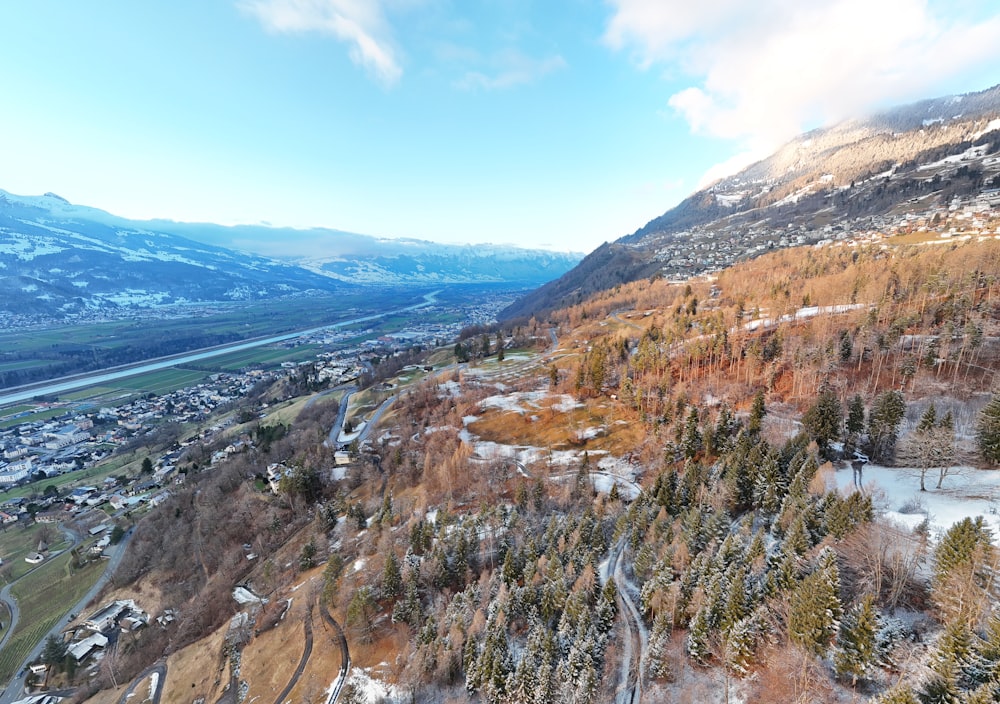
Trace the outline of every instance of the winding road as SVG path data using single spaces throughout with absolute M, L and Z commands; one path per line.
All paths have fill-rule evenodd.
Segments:
M 320 598 L 320 612 L 327 629 L 333 631 L 331 638 L 336 641 L 341 651 L 341 667 L 337 677 L 330 689 L 329 695 L 325 704 L 335 704 L 347 679 L 351 664 L 347 641 L 341 625 L 331 616 L 325 603 Z
M 304 618 L 304 649 L 299 664 L 285 687 L 274 700 L 274 704 L 282 704 L 286 699 L 300 678 L 311 656 L 313 648 L 313 631 L 312 627 L 313 605 L 310 603 Z
M 622 617 L 628 633 L 623 645 L 619 681 L 615 691 L 615 704 L 638 704 L 642 697 L 642 674 L 641 670 L 642 656 L 648 649 L 648 638 L 645 630 L 641 624 L 641 616 L 630 596 L 622 567 L 621 555 L 624 548 L 624 537 L 611 550 L 604 575 L 604 579 L 613 579 L 617 588 L 618 610 Z

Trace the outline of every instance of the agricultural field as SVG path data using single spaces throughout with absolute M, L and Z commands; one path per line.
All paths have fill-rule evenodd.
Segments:
M 91 562 L 78 570 L 72 566 L 72 554 L 66 552 L 40 567 L 25 577 L 12 588 L 12 593 L 17 600 L 20 610 L 20 617 L 18 625 L 11 638 L 0 653 L 0 682 L 7 682 L 16 673 L 16 669 L 30 651 L 57 622 L 83 597 L 104 571 L 104 562 L 99 560 Z
M 0 583 L 5 584 L 12 582 L 31 570 L 33 566 L 24 561 L 24 557 L 36 551 L 39 541 L 48 536 L 51 549 L 57 550 L 68 546 L 65 536 L 55 526 L 43 524 L 35 524 L 28 526 L 18 524 L 4 527 L 0 534 L 0 556 L 3 560 L 4 564 L 0 571 Z
M 60 415 L 65 413 L 65 409 L 57 408 L 53 408 L 40 411 L 31 416 L 31 420 L 46 420 Z M 24 422 L 25 419 L 21 417 L 8 417 L 0 422 L 0 429 L 14 426 Z
M 390 290 L 373 299 L 370 293 L 261 302 L 254 304 L 218 304 L 178 308 L 174 313 L 177 317 L 143 321 L 127 320 L 80 325 L 60 325 L 47 329 L 0 332 L 0 388 L 36 382 L 59 376 L 107 368 L 214 346 L 308 329 L 411 304 L 421 296 L 420 292 Z
M 290 348 L 270 346 L 241 350 L 230 354 L 214 357 L 210 360 L 205 360 L 202 364 L 210 366 L 221 371 L 237 371 L 244 368 L 257 365 L 266 366 L 275 366 L 287 361 L 297 362 L 315 358 L 316 353 L 323 349 L 318 345 L 302 345 Z

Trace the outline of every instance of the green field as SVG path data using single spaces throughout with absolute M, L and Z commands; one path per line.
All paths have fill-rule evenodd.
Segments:
M 16 523 L 0 533 L 0 555 L 5 563 L 0 571 L 0 578 L 3 584 L 13 582 L 36 567 L 23 560 L 27 555 L 36 551 L 40 539 L 47 532 L 51 534 L 49 546 L 49 550 L 59 550 L 70 546 L 64 534 L 55 524 L 36 524 L 26 527 Z
M 229 354 L 217 356 L 209 360 L 205 360 L 200 364 L 209 365 L 221 371 L 236 371 L 253 365 L 270 366 L 276 366 L 285 361 L 301 361 L 315 358 L 316 353 L 322 349 L 319 345 L 303 345 L 288 349 L 281 347 L 268 346 L 242 350 Z
M 28 420 L 46 420 L 64 414 L 67 409 L 55 408 L 53 409 L 48 409 L 32 415 L 28 418 L 8 418 L 0 422 L 0 428 L 5 428 L 20 424 Z
M 122 390 L 161 394 L 196 385 L 207 376 L 207 372 L 178 368 L 168 368 L 121 379 L 115 382 L 118 388 Z
M 80 390 L 63 394 L 59 394 L 59 400 L 70 401 L 88 400 L 98 396 L 115 393 L 117 389 L 113 387 L 103 386 L 95 386 Z
M 18 582 L 11 590 L 20 608 L 20 618 L 12 637 L 0 653 L 0 682 L 8 682 L 18 667 L 31 650 L 60 619 L 83 597 L 104 571 L 105 563 L 99 560 L 90 563 L 78 570 L 72 568 L 71 563 L 72 556 L 67 552 L 44 564 Z

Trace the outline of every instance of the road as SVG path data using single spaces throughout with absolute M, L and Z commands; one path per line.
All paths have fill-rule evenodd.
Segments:
M 335 704 L 347 679 L 351 664 L 347 641 L 342 627 L 331 615 L 324 601 L 320 598 L 320 612 L 325 625 L 333 632 L 332 638 L 336 641 L 341 651 L 341 667 L 337 677 L 330 689 L 328 698 L 324 704 Z
M 194 351 L 76 375 L 21 387 L 13 387 L 0 394 L 0 406 L 21 402 L 42 395 L 48 395 L 73 390 L 139 374 L 171 367 L 229 353 L 305 336 L 324 330 L 334 329 L 414 310 L 432 305 L 437 301 L 439 290 L 425 294 L 422 302 L 396 310 L 388 311 L 281 335 L 259 338 L 249 341 L 216 346 Z
M 86 594 L 69 610 L 70 614 L 81 613 L 110 580 L 121 561 L 135 529 L 129 529 L 117 546 L 110 546 L 110 555 L 103 574 Z M 69 615 L 58 621 L 40 640 L 18 668 L 18 673 L 22 672 L 28 664 L 40 657 L 46 639 L 51 635 L 58 635 L 72 619 Z M 9 704 L 23 697 L 24 686 L 26 677 L 17 673 L 0 693 L 0 704 Z
M 159 704 L 162 693 L 167 672 L 166 664 L 162 661 L 159 661 L 148 668 L 141 673 L 123 693 L 119 700 L 119 704 L 127 704 L 128 699 L 132 696 L 137 686 L 147 677 L 151 677 L 149 701 L 153 704 Z M 144 702 L 146 698 L 139 700 Z
M 352 386 L 338 387 L 332 391 L 342 391 L 343 395 L 339 403 L 339 407 L 337 419 L 331 429 L 328 437 L 324 444 L 330 447 L 338 448 L 339 444 L 338 440 L 342 428 L 346 419 L 346 414 L 348 409 L 350 397 L 359 390 L 357 386 L 351 385 Z
M 311 656 L 313 648 L 313 631 L 312 627 L 313 605 L 311 602 L 304 618 L 304 650 L 297 667 L 286 686 L 276 698 L 273 704 L 282 704 L 286 699 L 300 678 Z
M 618 609 L 627 630 L 627 636 L 623 644 L 619 680 L 616 690 L 615 699 L 616 704 L 637 704 L 641 702 L 642 690 L 641 666 L 643 653 L 648 652 L 647 632 L 642 628 L 639 611 L 634 604 L 627 589 L 627 583 L 622 568 L 621 554 L 624 548 L 624 537 L 612 549 L 608 560 L 604 579 L 614 579 L 617 589 Z

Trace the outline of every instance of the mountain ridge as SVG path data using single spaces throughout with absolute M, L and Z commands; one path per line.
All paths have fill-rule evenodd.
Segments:
M 538 315 L 585 298 L 598 290 L 655 274 L 677 279 L 715 270 L 771 249 L 847 237 L 852 233 L 894 229 L 910 221 L 948 215 L 951 207 L 964 208 L 985 200 L 990 207 L 1000 204 L 1000 152 L 1000 85 L 974 93 L 930 99 L 890 109 L 866 119 L 846 121 L 798 135 L 768 157 L 691 194 L 679 204 L 590 256 L 603 259 L 605 266 L 614 266 L 621 258 L 610 254 L 623 247 L 633 250 L 630 267 L 617 267 L 617 276 L 605 276 L 602 284 L 590 281 L 579 266 L 512 305 L 502 315 L 507 319 Z
M 578 261 L 581 255 L 511 247 L 442 245 L 418 240 L 386 240 L 339 231 L 180 223 L 168 221 L 132 221 L 89 206 L 76 205 L 52 192 L 39 196 L 19 196 L 0 190 L 0 287 L 5 303 L 0 312 L 9 315 L 42 315 L 56 320 L 88 311 L 106 313 L 144 307 L 196 302 L 255 300 L 276 296 L 299 295 L 375 286 L 416 286 L 451 284 L 500 284 L 529 289 L 566 272 Z

